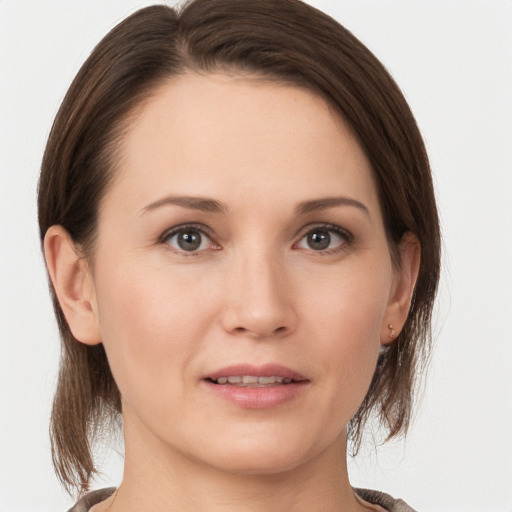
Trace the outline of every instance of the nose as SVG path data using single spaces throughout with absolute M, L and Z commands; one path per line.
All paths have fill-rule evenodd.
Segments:
M 223 328 L 232 335 L 257 339 L 280 338 L 288 335 L 296 329 L 297 317 L 292 298 L 293 292 L 286 268 L 275 255 L 253 252 L 250 256 L 239 254 L 231 263 L 226 280 L 224 308 L 222 315 Z

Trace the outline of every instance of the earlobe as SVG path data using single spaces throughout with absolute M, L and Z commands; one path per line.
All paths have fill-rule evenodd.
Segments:
M 101 343 L 101 339 L 95 304 L 94 288 L 91 276 L 85 260 L 79 254 L 68 232 L 61 226 L 54 225 L 49 228 L 44 239 L 44 252 L 48 271 L 59 303 L 73 336 L 80 342 L 91 345 Z
M 381 345 L 391 345 L 397 337 L 406 321 L 410 308 L 419 271 L 421 254 L 420 245 L 416 236 L 410 232 L 406 232 L 403 236 L 399 246 L 401 265 L 400 269 L 396 271 L 395 281 L 388 305 L 385 319 L 381 331 Z

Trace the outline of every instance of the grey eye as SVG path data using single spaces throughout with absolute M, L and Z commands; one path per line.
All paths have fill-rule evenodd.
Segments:
M 302 237 L 298 244 L 298 247 L 315 251 L 323 251 L 342 247 L 347 241 L 347 237 L 333 229 L 324 227 L 320 227 L 311 230 Z
M 187 228 L 174 233 L 173 235 L 169 237 L 167 243 L 176 249 L 187 252 L 192 252 L 202 250 L 208 247 L 210 240 L 206 235 L 197 229 Z
M 314 250 L 324 250 L 328 248 L 331 242 L 331 237 L 330 233 L 326 230 L 317 230 L 313 232 L 307 234 L 307 243 L 309 247 Z

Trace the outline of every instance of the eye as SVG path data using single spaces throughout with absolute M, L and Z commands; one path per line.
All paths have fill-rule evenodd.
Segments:
M 320 226 L 308 231 L 300 240 L 297 245 L 299 248 L 312 250 L 318 252 L 322 251 L 327 253 L 336 252 L 343 249 L 346 244 L 349 243 L 349 235 L 345 231 L 338 227 L 332 226 Z
M 202 230 L 193 226 L 183 226 L 167 233 L 163 238 L 163 242 L 180 252 L 194 253 L 213 248 L 217 248 L 213 243 L 210 237 Z

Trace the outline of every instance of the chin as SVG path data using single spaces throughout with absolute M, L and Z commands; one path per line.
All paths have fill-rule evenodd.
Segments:
M 243 475 L 273 475 L 293 470 L 313 459 L 319 454 L 327 449 L 328 442 L 326 446 L 315 443 L 309 445 L 305 436 L 294 435 L 287 432 L 276 435 L 268 431 L 265 436 L 246 436 L 240 437 L 232 436 L 228 439 L 221 441 L 212 439 L 208 451 L 201 453 L 201 459 L 208 465 L 227 472 Z
M 243 475 L 260 476 L 281 474 L 295 469 L 303 464 L 308 459 L 297 454 L 290 455 L 283 453 L 269 455 L 265 453 L 257 456 L 246 454 L 243 459 L 235 457 L 226 457 L 216 461 L 215 464 L 216 469 L 229 473 Z

